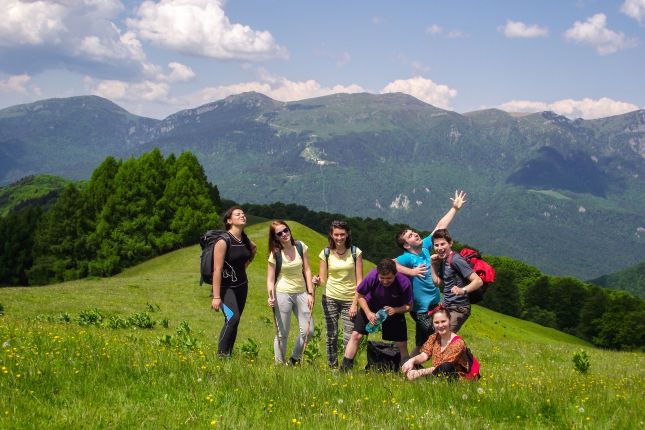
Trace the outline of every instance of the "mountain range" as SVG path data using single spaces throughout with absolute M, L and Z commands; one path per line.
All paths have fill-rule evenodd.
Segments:
M 257 93 L 245 93 L 156 120 L 133 115 L 108 100 L 93 96 L 45 100 L 0 110 L 0 184 L 6 184 L 32 174 L 44 173 L 82 180 L 108 155 L 121 158 L 137 155 L 158 146 L 165 153 L 190 150 L 199 158 L 211 182 L 218 184 L 222 196 L 242 202 L 266 203 L 276 201 L 299 203 L 317 210 L 369 217 L 379 217 L 429 230 L 450 205 L 449 198 L 455 189 L 465 189 L 469 195 L 467 205 L 450 227 L 457 241 L 474 245 L 485 253 L 518 258 L 550 274 L 570 274 L 587 280 L 639 263 L 645 254 L 645 110 L 596 120 L 569 119 L 551 112 L 517 115 L 491 109 L 462 114 L 434 107 L 405 94 L 339 94 L 289 103 L 279 102 Z

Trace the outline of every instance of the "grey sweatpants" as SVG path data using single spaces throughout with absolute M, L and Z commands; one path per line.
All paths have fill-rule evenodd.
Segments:
M 291 318 L 292 310 L 298 320 L 299 330 L 299 335 L 296 339 L 291 356 L 292 360 L 300 360 L 302 355 L 305 342 L 314 332 L 314 322 L 307 304 L 308 296 L 306 292 L 292 294 L 276 292 L 276 305 L 274 309 L 276 320 L 278 334 L 274 340 L 274 353 L 276 362 L 284 362 L 286 354 L 287 341 L 290 330 Z

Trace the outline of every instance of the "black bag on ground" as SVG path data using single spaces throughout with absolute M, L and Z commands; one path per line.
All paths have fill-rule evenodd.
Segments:
M 395 344 L 391 343 L 368 341 L 367 344 L 367 364 L 364 370 L 373 370 L 398 372 L 400 364 L 400 359 L 401 355 L 399 349 Z

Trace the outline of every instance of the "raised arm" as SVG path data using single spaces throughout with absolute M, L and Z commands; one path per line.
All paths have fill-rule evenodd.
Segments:
M 439 220 L 432 233 L 439 229 L 446 229 L 449 225 L 457 213 L 466 202 L 466 193 L 462 191 L 455 191 L 455 195 L 454 198 L 451 198 L 452 206 L 446 214 Z

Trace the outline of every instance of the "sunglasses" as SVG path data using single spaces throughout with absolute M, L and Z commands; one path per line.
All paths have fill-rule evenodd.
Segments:
M 281 237 L 289 233 L 290 232 L 289 228 L 286 228 L 280 231 L 276 231 L 275 234 L 276 236 Z

